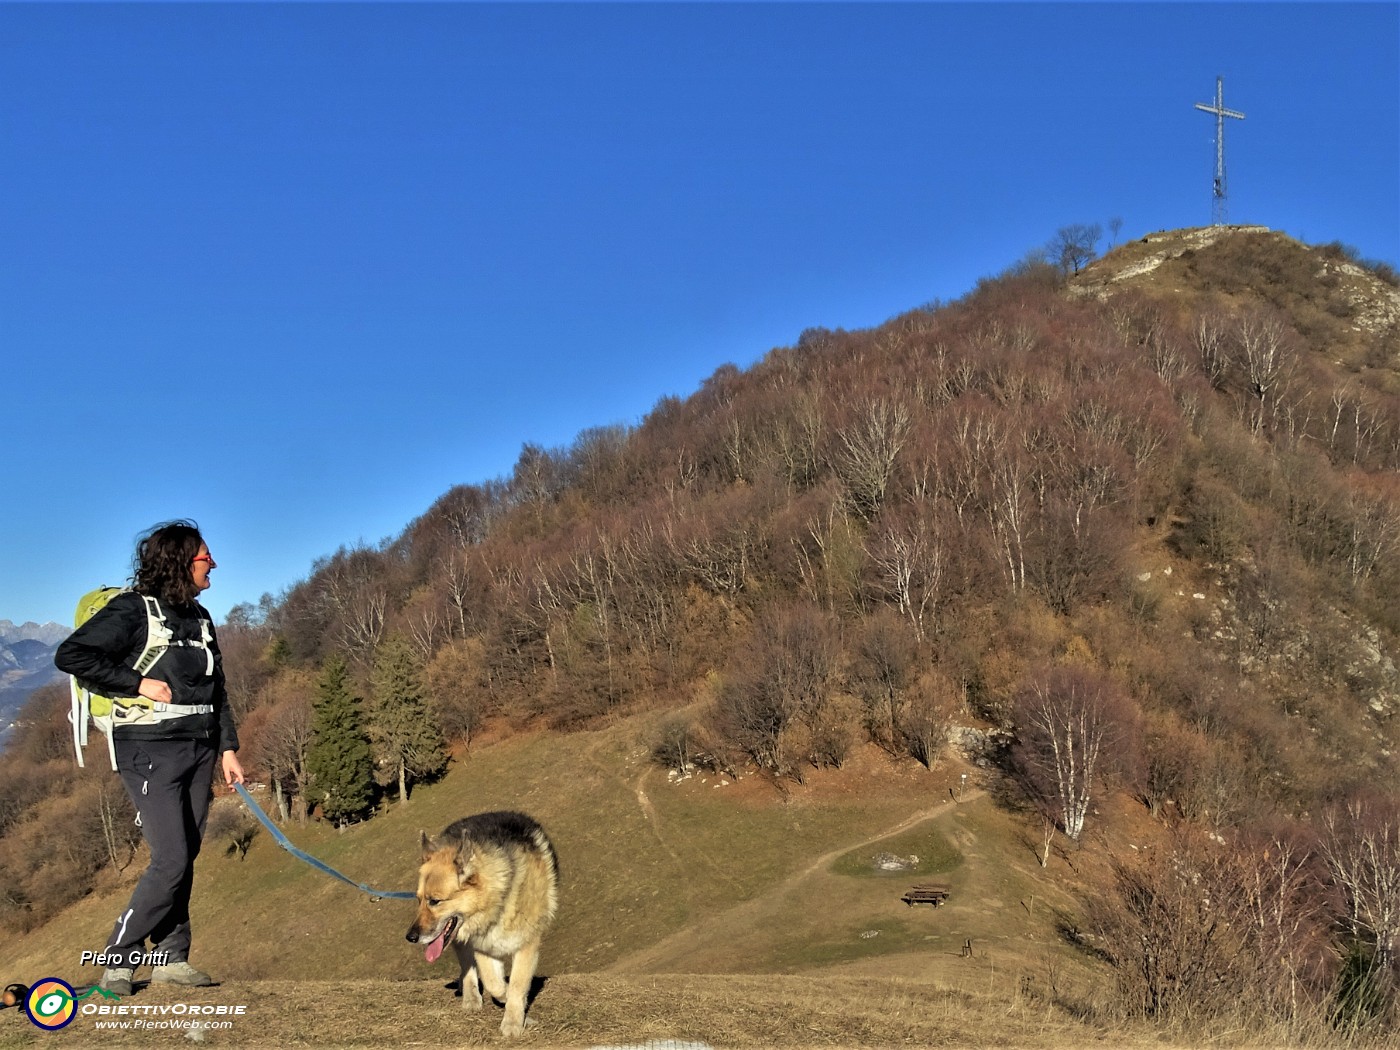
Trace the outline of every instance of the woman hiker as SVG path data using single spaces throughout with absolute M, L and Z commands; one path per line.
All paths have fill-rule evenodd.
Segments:
M 150 861 L 97 960 L 106 967 L 99 986 L 124 997 L 131 994 L 135 967 L 149 961 L 153 966 L 152 981 L 191 986 L 211 985 L 213 980 L 188 962 L 191 940 L 189 908 L 194 862 L 200 847 L 211 795 L 212 772 L 217 763 L 229 787 L 245 779 L 237 754 L 239 743 L 227 697 L 221 659 L 210 616 L 196 598 L 208 587 L 215 562 L 195 523 L 179 520 L 157 526 L 137 543 L 131 588 L 116 595 L 57 648 L 54 663 L 96 693 L 118 697 L 143 697 L 156 704 L 137 721 L 113 725 L 112 739 L 117 767 L 150 852 Z M 147 649 L 148 634 L 169 632 L 168 646 L 143 673 L 133 669 Z

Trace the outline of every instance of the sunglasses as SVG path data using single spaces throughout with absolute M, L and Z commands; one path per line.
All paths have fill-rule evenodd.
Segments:
M 212 556 L 207 554 L 205 555 L 199 555 L 192 559 L 193 563 L 205 562 L 211 565 L 216 564 Z

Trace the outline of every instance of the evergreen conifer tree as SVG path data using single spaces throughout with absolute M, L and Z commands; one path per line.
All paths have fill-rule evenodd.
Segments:
M 311 799 L 320 803 L 327 818 L 341 824 L 366 812 L 373 801 L 372 765 L 370 743 L 363 727 L 360 698 L 354 695 L 345 660 L 337 654 L 327 660 L 318 681 L 314 712 L 313 738 L 307 756 L 307 769 L 312 782 Z
M 446 767 L 447 757 L 443 736 L 429 709 L 422 680 L 423 670 L 420 658 L 402 634 L 389 635 L 379 649 L 371 676 L 373 702 L 369 718 L 369 732 L 376 759 L 376 779 L 383 785 L 397 780 L 400 802 L 407 802 L 409 782 L 437 775 Z

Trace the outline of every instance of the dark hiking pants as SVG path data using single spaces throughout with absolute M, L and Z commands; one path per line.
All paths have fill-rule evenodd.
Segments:
M 118 771 L 138 814 L 138 821 L 152 858 L 114 927 L 105 953 L 141 953 L 147 940 L 172 963 L 188 959 L 191 938 L 189 908 L 194 862 L 200 848 L 208 810 L 216 750 L 210 742 L 193 740 L 129 741 L 115 738 Z

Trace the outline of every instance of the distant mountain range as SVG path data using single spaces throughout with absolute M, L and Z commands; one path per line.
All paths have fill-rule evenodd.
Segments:
M 0 749 L 4 745 L 17 714 L 34 690 L 63 678 L 53 664 L 53 656 L 57 647 L 72 629 L 56 623 L 36 624 L 32 622 L 17 625 L 8 620 L 0 620 Z

